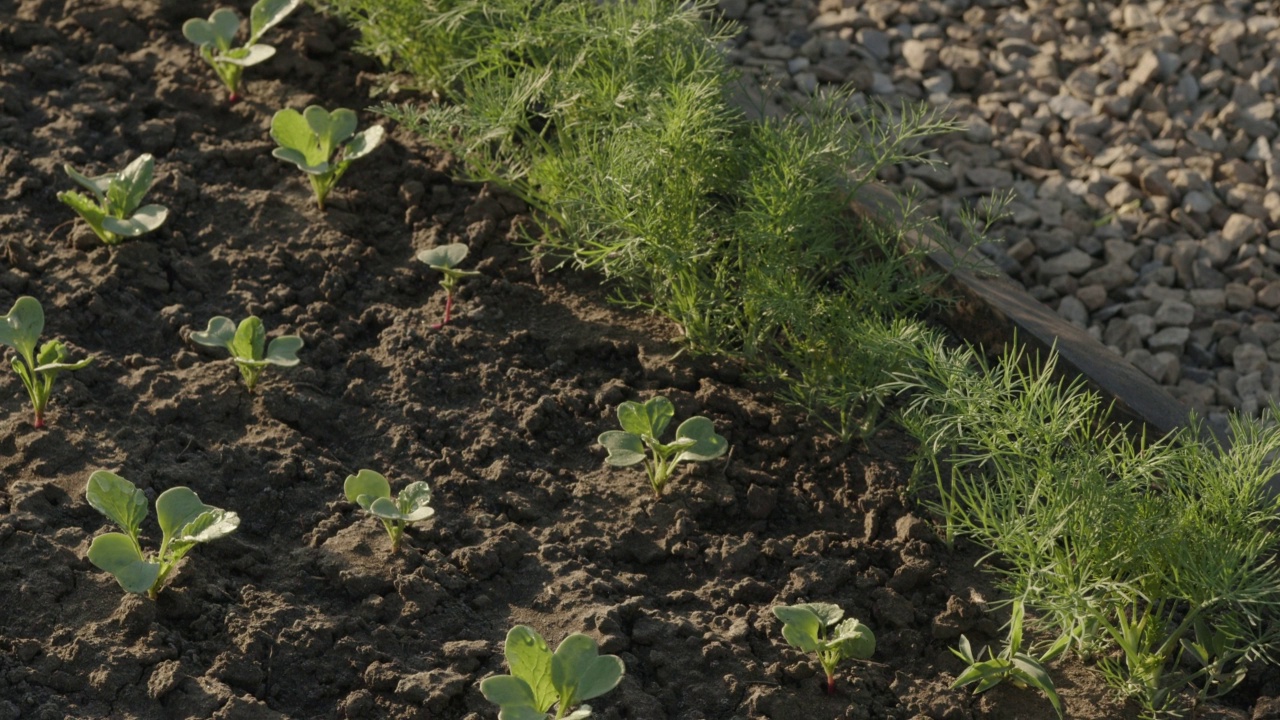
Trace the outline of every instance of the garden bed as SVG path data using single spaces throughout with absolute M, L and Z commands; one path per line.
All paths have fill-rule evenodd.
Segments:
M 891 430 L 876 437 L 881 453 L 863 454 L 802 423 L 732 365 L 689 359 L 664 321 L 610 307 L 595 276 L 542 271 L 516 242 L 529 221 L 519 200 L 451 180 L 449 160 L 403 131 L 350 172 L 321 214 L 297 169 L 270 157 L 269 118 L 279 107 L 365 107 L 376 66 L 348 51 L 355 34 L 305 8 L 274 32 L 279 55 L 248 73 L 247 99 L 232 105 L 179 29 L 186 18 L 213 10 L 208 3 L 23 0 L 1 8 L 0 165 L 12 180 L 0 203 L 3 244 L 0 306 L 32 294 L 46 307 L 47 331 L 96 362 L 60 380 L 47 429 L 34 429 L 16 375 L 0 378 L 0 603 L 0 718 L 491 718 L 497 711 L 479 695 L 478 680 L 504 669 L 500 641 L 515 622 L 533 625 L 551 640 L 586 631 L 627 663 L 620 689 L 594 703 L 601 718 L 1043 718 L 1053 712 L 1041 696 L 1003 686 L 979 697 L 947 688 L 963 665 L 948 652 L 962 632 L 978 642 L 998 639 L 1004 615 L 988 608 L 997 599 L 968 550 L 949 551 L 906 497 L 909 443 Z M 154 495 L 180 483 L 242 516 L 239 533 L 194 551 L 156 601 L 126 594 L 84 555 L 104 523 L 82 495 L 90 471 L 113 469 Z M 732 444 L 730 455 L 679 475 L 663 500 L 654 500 L 639 471 L 608 469 L 594 438 L 613 426 L 617 403 L 659 394 L 673 399 L 679 416 L 706 414 Z M 159 179 L 150 198 L 170 207 L 170 221 L 157 233 L 107 249 L 54 196 L 72 185 L 62 163 L 99 173 L 117 168 L 143 151 L 155 154 Z M 877 632 L 874 662 L 842 666 L 836 695 L 823 695 L 817 664 L 784 646 L 770 607 L 800 601 L 836 602 Z M 231 363 L 185 339 L 214 315 L 260 315 L 272 335 L 297 332 L 306 340 L 299 368 L 269 369 L 255 396 L 247 393 Z M 396 488 L 416 479 L 431 483 L 437 512 L 391 557 L 382 528 L 342 498 L 343 478 L 364 466 L 386 473 Z M 445 304 L 434 273 L 413 258 L 417 250 L 462 241 L 472 249 L 455 324 L 433 331 Z M 1053 672 L 1072 718 L 1129 717 L 1085 667 L 1063 662 Z M 1264 718 L 1274 674 L 1258 673 L 1213 716 Z

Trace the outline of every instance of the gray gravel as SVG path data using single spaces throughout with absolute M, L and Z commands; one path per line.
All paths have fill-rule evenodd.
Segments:
M 959 236 L 958 211 L 994 193 L 1013 192 L 1009 217 L 995 224 L 982 250 L 1039 299 L 1137 366 L 1190 406 L 1214 418 L 1230 408 L 1253 414 L 1280 396 L 1280 119 L 1276 113 L 1280 78 L 1280 2 L 1090 2 L 1019 0 L 720 0 L 722 14 L 744 25 L 733 60 L 763 85 L 765 112 L 780 112 L 806 96 L 839 83 L 854 88 L 854 102 L 920 100 L 945 108 L 966 130 L 931 142 L 937 166 L 891 168 L 879 179 L 924 197 L 925 210 L 944 218 Z

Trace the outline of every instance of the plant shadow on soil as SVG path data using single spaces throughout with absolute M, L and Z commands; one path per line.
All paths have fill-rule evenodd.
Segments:
M 517 244 L 526 209 L 513 197 L 450 180 L 448 160 L 400 130 L 376 154 L 353 166 L 322 215 L 300 173 L 270 156 L 269 116 L 284 106 L 365 107 L 376 66 L 351 52 L 353 32 L 304 8 L 269 36 L 281 52 L 247 74 L 247 100 L 228 107 L 211 72 L 181 36 L 180 23 L 215 6 L 162 0 L 19 0 L 0 8 L 0 164 L 12 181 L 0 201 L 0 227 L 6 240 L 0 302 L 31 294 L 46 306 L 48 330 L 95 364 L 59 380 L 47 431 L 33 429 L 16 376 L 0 377 L 0 718 L 494 718 L 477 688 L 480 678 L 504 670 L 500 641 L 515 622 L 533 625 L 553 643 L 571 632 L 588 632 L 628 665 L 620 688 L 595 702 L 600 718 L 1047 718 L 1048 703 L 1027 692 L 1002 687 L 980 698 L 947 687 L 961 666 L 946 650 L 963 631 L 979 641 L 999 637 L 1000 615 L 985 606 L 995 595 L 966 550 L 951 552 L 903 501 L 909 445 L 891 432 L 883 437 L 890 457 L 861 455 L 800 424 L 731 366 L 678 356 L 671 326 L 606 305 L 596 277 L 538 273 Z M 239 533 L 194 550 L 155 602 L 127 594 L 86 560 L 87 544 L 106 522 L 83 501 L 84 482 L 97 467 L 116 470 L 154 497 L 169 486 L 189 485 L 207 502 L 241 514 Z M 614 426 L 617 403 L 655 394 L 670 396 L 680 416 L 707 414 L 733 445 L 729 457 L 681 472 L 659 502 L 638 472 L 607 469 L 594 438 Z M 170 206 L 170 222 L 157 233 L 108 249 L 78 226 L 53 195 L 70 186 L 61 164 L 102 173 L 142 152 L 157 156 L 158 181 L 149 199 Z M 880 640 L 875 662 L 841 667 L 837 694 L 822 694 L 816 663 L 784 646 L 770 607 L 803 600 L 834 602 L 872 627 Z M 229 361 L 184 340 L 214 315 L 241 316 L 260 315 L 269 334 L 298 333 L 307 341 L 299 368 L 268 370 L 256 394 L 249 395 Z M 342 478 L 363 466 L 386 473 L 395 487 L 424 478 L 435 492 L 436 518 L 408 531 L 402 552 L 390 557 L 383 528 L 342 499 Z M 466 241 L 479 276 L 464 283 L 455 324 L 432 332 L 445 300 L 432 273 L 412 258 L 416 250 Z M 1057 672 L 1073 718 L 1128 717 L 1081 667 Z M 143 545 L 157 543 L 154 519 L 147 519 Z

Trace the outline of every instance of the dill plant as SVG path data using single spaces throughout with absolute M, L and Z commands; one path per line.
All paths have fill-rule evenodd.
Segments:
M 947 524 L 949 538 L 965 537 L 990 550 L 1003 588 L 1037 613 L 1039 626 L 1083 657 L 1097 659 L 1107 681 L 1123 696 L 1136 702 L 1147 717 L 1172 716 L 1188 704 L 1227 693 L 1243 679 L 1248 662 L 1273 661 L 1280 642 L 1280 570 L 1272 559 L 1280 546 L 1280 501 L 1268 494 L 1265 483 L 1279 471 L 1280 427 L 1238 417 L 1232 421 L 1232 448 L 1206 443 L 1195 426 L 1158 441 L 1098 431 L 1108 409 L 1084 385 L 1054 380 L 1054 355 L 1041 362 L 1011 353 L 992 366 L 967 349 L 947 349 L 939 345 L 921 357 L 916 376 L 900 375 L 893 389 L 912 391 L 901 414 L 904 425 L 920 442 L 920 467 L 936 481 L 927 501 Z

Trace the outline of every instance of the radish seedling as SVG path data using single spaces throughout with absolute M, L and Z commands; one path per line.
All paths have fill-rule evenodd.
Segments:
M 152 155 L 144 153 L 120 171 L 91 178 L 81 174 L 69 165 L 64 165 L 64 170 L 71 178 L 93 194 L 92 198 L 75 191 L 65 191 L 57 194 L 57 198 L 77 212 L 105 244 L 116 245 L 125 237 L 136 237 L 159 228 L 167 217 L 168 209 L 160 205 L 152 204 L 140 207 L 140 203 L 154 182 L 154 160 Z
M 419 481 L 411 483 L 392 499 L 389 483 L 383 475 L 369 469 L 361 469 L 358 473 L 347 477 L 344 484 L 344 492 L 348 500 L 358 505 L 381 521 L 391 540 L 391 552 L 398 552 L 404 531 L 408 525 L 432 517 L 436 511 L 429 506 L 432 494 L 426 482 Z
M 229 101 L 233 103 L 239 99 L 238 92 L 244 68 L 261 63 L 274 55 L 276 51 L 274 47 L 257 42 L 265 32 L 279 23 L 301 4 L 301 0 L 259 0 L 250 10 L 250 33 L 247 43 L 241 47 L 231 47 L 242 23 L 240 17 L 233 8 L 218 8 L 207 20 L 192 18 L 184 23 L 182 30 L 184 36 L 199 47 L 201 55 L 213 68 L 229 91 Z
M 355 132 L 357 118 L 353 111 L 343 108 L 329 112 L 318 106 L 309 106 L 301 113 L 290 108 L 277 112 L 272 118 L 270 135 L 281 146 L 272 151 L 275 157 L 294 164 L 307 174 L 316 196 L 318 207 L 323 210 L 328 194 L 345 173 L 351 162 L 369 154 L 383 141 L 384 129 L 376 125 L 359 133 Z
M 281 336 L 272 340 L 268 347 L 265 342 L 265 331 L 259 318 L 252 315 L 240 322 L 238 328 L 230 318 L 216 316 L 210 320 L 205 331 L 191 333 L 191 340 L 200 345 L 226 348 L 240 371 L 250 392 L 254 391 L 262 370 L 271 365 L 290 367 L 297 365 L 299 361 L 296 354 L 304 343 L 300 337 L 292 335 Z
M 837 605 L 826 603 L 810 603 L 790 606 L 777 606 L 773 608 L 774 615 L 784 623 L 783 635 L 789 644 L 805 652 L 815 652 L 826 675 L 826 693 L 831 694 L 835 689 L 834 670 L 836 665 L 843 659 L 868 659 L 874 654 L 876 641 L 872 631 L 856 619 L 851 618 L 840 621 L 845 612 Z
M 441 272 L 444 277 L 439 283 L 446 291 L 446 304 L 442 322 L 431 327 L 438 330 L 450 322 L 453 303 L 453 296 L 458 284 L 464 277 L 478 275 L 480 272 L 459 270 L 457 266 L 468 255 L 468 247 L 463 243 L 455 243 L 419 251 L 416 257 L 433 269 Z
M 553 654 L 544 639 L 530 627 L 519 625 L 510 630 L 506 638 L 505 656 L 512 675 L 491 676 L 482 681 L 480 687 L 484 698 L 500 706 L 499 720 L 581 720 L 591 715 L 590 706 L 578 704 L 608 692 L 618 685 L 624 673 L 624 664 L 614 655 L 599 655 L 595 640 L 583 634 L 569 635 Z M 553 717 L 550 712 L 553 705 L 556 709 Z
M 48 341 L 37 348 L 37 344 L 44 325 L 44 314 L 41 304 L 32 297 L 24 296 L 18 298 L 8 314 L 0 318 L 0 343 L 14 349 L 19 354 L 11 360 L 15 373 L 19 376 L 31 399 L 34 411 L 34 427 L 44 428 L 44 412 L 51 396 L 53 384 L 59 372 L 81 369 L 93 361 L 92 357 L 73 363 L 66 363 L 67 353 L 65 345 L 57 340 Z
M 677 428 L 675 441 L 665 445 L 658 440 L 674 416 L 674 406 L 664 397 L 658 396 L 644 403 L 624 402 L 619 405 L 617 415 L 623 431 L 607 431 L 599 436 L 598 442 L 608 450 L 606 462 L 617 467 L 624 467 L 643 462 L 655 496 L 660 496 L 678 463 L 685 461 L 705 461 L 719 457 L 727 451 L 727 441 L 715 432 L 712 421 L 705 417 L 697 416 L 687 419 Z M 645 454 L 646 445 L 652 453 L 652 459 Z
M 91 505 L 125 532 L 108 532 L 93 539 L 87 556 L 95 566 L 112 574 L 124 590 L 155 598 L 170 574 L 184 556 L 198 544 L 226 536 L 237 529 L 240 520 L 236 513 L 206 505 L 188 488 L 179 486 L 163 491 L 156 500 L 156 512 L 162 535 L 159 551 L 153 557 L 143 553 L 138 538 L 141 524 L 149 512 L 145 494 L 129 481 L 111 472 L 99 470 L 91 474 L 86 487 L 86 499 Z

